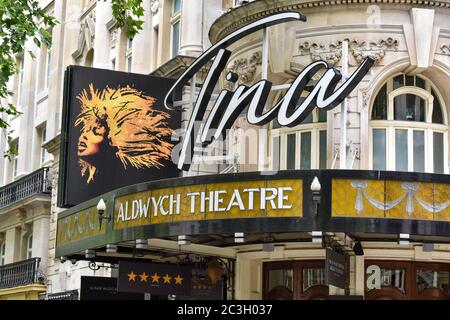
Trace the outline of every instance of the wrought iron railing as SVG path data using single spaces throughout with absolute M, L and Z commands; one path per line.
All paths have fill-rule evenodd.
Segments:
M 28 175 L 1 188 L 0 189 L 0 208 L 8 206 L 16 202 L 36 194 L 47 194 L 51 193 L 51 186 L 50 171 L 48 167 L 44 167 L 39 169 Z
M 41 258 L 32 258 L 26 260 L 6 265 L 0 266 L 0 289 L 9 288 L 27 285 L 32 284 L 45 284 L 45 278 L 39 268 Z

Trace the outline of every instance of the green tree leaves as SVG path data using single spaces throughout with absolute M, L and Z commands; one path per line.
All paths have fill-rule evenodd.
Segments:
M 18 67 L 16 61 L 16 55 L 23 53 L 27 40 L 32 39 L 36 45 L 40 46 L 41 42 L 47 45 L 51 44 L 51 35 L 47 30 L 53 27 L 56 23 L 55 19 L 45 14 L 44 10 L 40 8 L 38 0 L 0 0 L 0 102 L 0 114 L 14 116 L 20 114 L 13 104 L 5 102 L 12 94 L 7 87 L 9 79 L 18 72 Z M 10 148 L 5 152 L 5 156 L 9 156 L 17 154 L 17 150 L 11 144 L 11 138 L 7 132 L 7 138 Z M 7 121 L 7 117 L 0 117 L 0 130 L 6 131 L 9 125 Z

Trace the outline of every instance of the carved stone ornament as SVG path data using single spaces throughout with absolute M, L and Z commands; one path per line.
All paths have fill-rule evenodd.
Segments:
M 95 23 L 96 19 L 95 15 L 95 11 L 92 11 L 81 23 L 80 30 L 78 38 L 78 42 L 76 51 L 72 55 L 76 60 L 83 54 L 83 50 L 85 46 L 89 49 L 88 50 L 94 47 L 95 37 Z
M 303 55 L 310 54 L 313 61 L 324 60 L 330 65 L 333 66 L 337 64 L 340 61 L 342 53 L 342 45 L 340 41 L 329 44 L 328 46 L 322 45 L 316 44 L 318 43 L 313 43 L 305 42 L 299 46 L 300 51 Z
M 151 0 L 151 5 L 150 9 L 153 15 L 156 15 L 158 13 L 160 5 L 160 0 Z
M 380 40 L 377 42 L 369 42 L 368 44 L 364 41 L 352 40 L 354 41 L 349 42 L 349 48 L 353 56 L 358 63 L 361 63 L 365 58 L 369 57 L 375 60 L 375 64 L 377 64 L 382 60 L 385 55 L 385 51 L 389 49 L 398 50 L 398 41 L 390 37 L 385 40 Z
M 238 84 L 250 84 L 254 81 L 256 74 L 257 66 L 262 64 L 262 55 L 261 51 L 257 51 L 251 55 L 250 59 L 245 58 L 241 58 L 234 60 L 231 64 L 226 70 L 226 74 L 230 72 L 235 72 L 238 76 Z M 227 82 L 226 85 L 227 89 L 232 87 L 231 82 Z
M 117 28 L 115 28 L 110 31 L 110 43 L 111 49 L 114 49 L 116 47 L 117 41 L 117 36 L 118 32 Z
M 349 50 L 353 57 L 354 57 L 358 64 L 362 62 L 365 58 L 369 57 L 375 60 L 375 65 L 379 63 L 385 55 L 386 50 L 398 50 L 398 41 L 390 37 L 385 40 L 380 40 L 377 42 L 372 41 L 367 44 L 365 41 L 359 41 L 357 40 L 349 41 Z M 314 43 L 305 42 L 299 46 L 300 52 L 304 55 L 310 53 L 312 61 L 325 60 L 329 65 L 334 66 L 340 61 L 342 54 L 342 41 L 337 41 L 336 43 L 332 43 L 327 46 Z
M 368 107 L 369 99 L 370 99 L 370 95 L 371 91 L 369 87 L 364 88 L 360 89 L 362 98 L 362 109 L 364 109 Z
M 448 45 L 442 45 L 440 48 L 441 53 L 445 55 L 450 55 L 450 44 Z

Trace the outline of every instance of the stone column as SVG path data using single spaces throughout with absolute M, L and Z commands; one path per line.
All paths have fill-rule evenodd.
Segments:
M 364 256 L 355 256 L 355 295 L 360 295 L 364 296 L 365 284 L 365 271 L 364 260 Z
M 180 53 L 182 55 L 194 56 L 198 56 L 202 51 L 202 34 L 203 12 L 204 0 L 190 0 L 183 2 L 181 16 L 181 30 Z
M 157 68 L 169 60 L 170 54 L 170 37 L 171 27 L 170 23 L 171 7 L 171 0 L 162 0 L 163 4 L 159 11 L 159 30 L 158 47 Z
M 34 100 L 35 68 L 35 62 L 28 52 L 27 50 L 23 54 L 24 71 L 23 76 L 23 82 L 21 94 L 21 105 L 17 106 L 22 113 L 19 117 L 20 121 L 19 138 L 19 146 L 18 153 L 19 155 L 18 168 L 17 172 L 19 177 L 28 174 L 32 169 L 32 150 L 33 137 L 34 133 L 33 127 L 34 113 Z M 34 47 L 34 45 L 31 41 L 27 41 L 26 46 L 28 48 Z
M 151 64 L 153 51 L 152 47 L 153 35 L 152 19 L 151 8 L 151 1 L 147 1 L 143 3 L 145 14 L 142 20 L 144 20 L 143 29 L 135 36 L 133 40 L 132 57 L 132 71 L 138 73 L 146 74 L 150 73 L 151 69 Z
M 33 221 L 33 240 L 32 249 L 33 257 L 41 257 L 41 269 L 46 271 L 48 258 L 49 238 L 49 229 L 50 217 L 47 215 L 40 217 Z M 43 208 L 40 210 L 48 210 L 47 208 Z
M 60 148 L 60 134 L 58 136 L 46 143 L 45 147 L 49 153 L 53 154 L 54 158 L 52 165 L 52 186 L 51 207 L 51 211 L 49 220 L 48 243 L 48 253 L 46 267 L 47 265 L 47 277 L 51 282 L 51 286 L 48 291 L 49 293 L 56 292 L 61 289 L 61 279 L 64 275 L 63 271 L 61 275 L 59 260 L 55 258 L 55 254 L 57 231 L 57 221 L 58 213 L 63 210 L 57 207 L 58 176 L 59 172 L 59 160 L 60 156 L 59 152 Z
M 110 46 L 109 31 L 106 24 L 111 18 L 112 13 L 112 9 L 110 3 L 102 1 L 98 1 L 96 5 L 95 18 L 95 33 L 94 54 L 93 67 L 97 68 L 101 68 L 108 69 L 110 62 Z
M 6 245 L 5 260 L 5 264 L 8 264 L 16 262 L 20 260 L 20 256 L 21 250 L 20 251 L 21 236 L 21 232 L 20 228 L 16 227 L 14 228 L 9 229 L 6 231 L 5 240 Z

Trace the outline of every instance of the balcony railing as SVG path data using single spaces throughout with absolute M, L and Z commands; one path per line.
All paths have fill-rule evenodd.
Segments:
M 0 189 L 0 208 L 3 208 L 28 197 L 39 194 L 47 194 L 51 193 L 51 186 L 50 171 L 48 167 L 44 167 L 20 179 L 1 188 Z
M 44 284 L 45 278 L 40 271 L 39 267 L 41 259 L 39 258 L 33 258 L 26 260 L 1 266 L 0 267 L 0 289 L 10 288 L 15 287 L 23 286 L 33 284 Z

